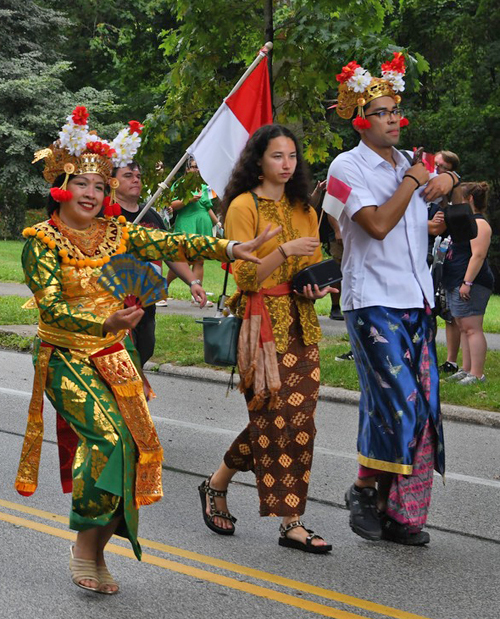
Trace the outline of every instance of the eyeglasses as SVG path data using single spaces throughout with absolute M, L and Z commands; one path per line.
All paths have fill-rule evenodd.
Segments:
M 443 163 L 444 164 L 436 164 L 435 167 L 436 170 L 447 171 L 451 171 L 451 166 L 450 168 L 447 164 Z
M 378 116 L 381 120 L 386 119 L 390 117 L 392 115 L 396 117 L 397 118 L 401 118 L 403 115 L 403 110 L 400 108 L 396 108 L 392 110 L 381 110 L 370 114 L 366 114 L 365 117 L 366 118 L 370 116 Z

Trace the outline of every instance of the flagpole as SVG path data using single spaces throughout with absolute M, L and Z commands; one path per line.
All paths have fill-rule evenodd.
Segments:
M 139 223 L 147 212 L 164 191 L 168 188 L 172 180 L 189 156 L 189 155 L 186 151 L 182 157 L 175 166 L 164 181 L 160 182 L 156 191 L 136 217 L 133 223 Z M 263 58 L 267 57 L 268 52 L 273 48 L 273 42 L 267 42 L 261 49 L 257 56 L 231 91 L 224 99 L 224 101 L 237 91 L 257 65 L 261 62 Z
M 255 59 L 245 72 L 238 82 L 224 100 L 228 98 L 238 90 L 246 79 L 254 69 L 260 63 L 265 56 L 266 58 L 268 53 L 272 50 L 273 46 L 273 42 L 267 42 L 261 49 Z

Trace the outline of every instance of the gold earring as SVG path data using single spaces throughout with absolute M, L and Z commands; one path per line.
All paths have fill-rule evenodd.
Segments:
M 259 180 L 263 180 L 264 178 L 264 176 L 263 175 L 259 175 L 258 178 Z

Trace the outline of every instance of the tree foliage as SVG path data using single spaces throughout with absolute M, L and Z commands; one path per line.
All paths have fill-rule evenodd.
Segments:
M 2 232 L 4 236 L 17 236 L 23 225 L 26 206 L 35 200 L 39 204 L 40 196 L 46 195 L 47 189 L 39 168 L 31 165 L 34 151 L 46 146 L 54 140 L 66 117 L 77 104 L 84 103 L 95 116 L 94 128 L 102 132 L 118 132 L 119 126 L 108 124 L 107 119 L 113 117 L 119 108 L 113 101 L 115 96 L 109 91 L 98 91 L 92 87 L 84 86 L 72 93 L 65 85 L 65 80 L 71 69 L 71 63 L 61 58 L 56 49 L 64 43 L 63 33 L 69 21 L 60 13 L 48 8 L 43 8 L 32 1 L 4 0 L 0 15 L 0 39 L 2 43 L 0 50 L 0 135 L 3 147 L 0 153 L 0 207 L 2 218 Z
M 492 0 L 403 0 L 400 18 L 390 25 L 395 38 L 400 43 L 419 50 L 429 63 L 430 71 L 422 76 L 421 88 L 404 103 L 410 110 L 411 124 L 407 135 L 408 145 L 423 145 L 430 153 L 443 149 L 456 152 L 461 160 L 460 172 L 464 180 L 487 181 L 492 185 L 489 210 L 494 236 L 490 252 L 490 257 L 496 272 L 497 287 L 500 286 L 500 127 L 500 5 Z
M 175 25 L 167 4 L 162 0 L 99 0 L 77 0 L 63 5 L 57 0 L 48 0 L 47 4 L 64 13 L 69 22 L 64 30 L 66 41 L 63 47 L 58 48 L 73 62 L 74 70 L 65 81 L 70 90 L 76 90 L 84 83 L 97 89 L 111 89 L 127 111 L 127 117 L 142 120 L 154 105 L 161 102 L 161 84 L 166 68 L 164 64 L 160 35 L 162 31 Z
M 274 0 L 273 7 L 272 87 L 275 121 L 291 124 L 303 139 L 305 158 L 311 163 L 328 161 L 335 149 L 341 148 L 342 140 L 338 130 L 332 125 L 326 103 L 335 97 L 335 75 L 347 60 L 357 55 L 380 65 L 393 41 L 382 32 L 385 17 L 393 10 L 391 1 L 359 0 L 355 3 L 341 0 L 333 6 L 330 0 Z M 182 149 L 192 141 L 220 104 L 264 42 L 264 34 L 269 31 L 264 21 L 264 2 L 257 3 L 250 0 L 218 0 L 194 2 L 176 0 L 173 4 L 178 26 L 163 32 L 162 48 L 169 66 L 164 82 L 165 102 L 149 117 L 145 141 L 145 159 L 147 171 L 152 171 L 156 162 L 167 154 L 170 145 L 177 145 L 176 153 L 180 156 Z

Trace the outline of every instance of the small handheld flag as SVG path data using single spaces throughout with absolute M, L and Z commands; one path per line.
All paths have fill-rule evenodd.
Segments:
M 322 205 L 322 209 L 328 214 L 331 215 L 338 220 L 343 211 L 352 190 L 352 188 L 342 181 L 332 176 L 330 176 L 328 180 L 327 188 Z

